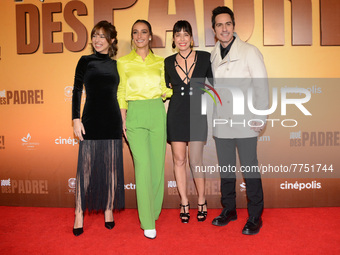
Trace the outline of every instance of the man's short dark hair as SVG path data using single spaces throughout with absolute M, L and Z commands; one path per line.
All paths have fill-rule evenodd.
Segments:
M 234 15 L 233 11 L 229 8 L 225 6 L 218 6 L 220 7 L 216 7 L 212 12 L 212 27 L 215 31 L 215 19 L 217 15 L 222 14 L 229 14 L 231 18 L 233 25 L 234 26 L 235 26 L 235 22 Z

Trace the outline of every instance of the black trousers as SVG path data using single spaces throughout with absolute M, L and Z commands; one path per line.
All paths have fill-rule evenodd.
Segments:
M 228 139 L 215 137 L 215 142 L 219 165 L 224 171 L 220 171 L 221 181 L 221 202 L 224 208 L 232 210 L 236 209 L 236 193 L 235 189 L 236 181 L 236 175 L 235 171 L 236 167 L 236 149 L 237 147 L 241 166 L 245 167 L 245 171 L 242 172 L 246 185 L 246 192 L 248 200 L 247 204 L 249 217 L 261 217 L 264 205 L 263 200 L 263 194 L 261 176 L 259 172 L 255 170 L 258 165 L 257 154 L 257 137 Z M 228 169 L 231 171 L 226 171 Z

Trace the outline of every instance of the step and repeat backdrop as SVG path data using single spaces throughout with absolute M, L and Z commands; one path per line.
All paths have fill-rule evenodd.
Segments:
M 299 207 L 340 206 L 340 149 L 340 124 L 338 99 L 340 94 L 340 3 L 335 0 L 307 0 L 301 1 L 275 0 L 227 0 L 82 0 L 78 1 L 62 0 L 7 0 L 0 3 L 0 22 L 1 26 L 0 51 L 0 205 L 25 206 L 74 207 L 76 167 L 79 141 L 73 134 L 71 115 L 72 91 L 75 68 L 80 56 L 91 54 L 89 34 L 94 24 L 103 19 L 113 22 L 118 32 L 118 57 L 130 53 L 131 27 L 137 18 L 149 20 L 153 27 L 154 37 L 153 44 L 155 53 L 165 58 L 176 52 L 171 48 L 172 38 L 171 29 L 176 20 L 185 19 L 192 23 L 196 49 L 210 52 L 215 42 L 211 24 L 211 10 L 219 5 L 226 5 L 235 11 L 236 25 L 235 30 L 242 39 L 258 47 L 263 55 L 268 72 L 271 102 L 267 126 L 258 139 L 259 170 L 263 179 L 266 207 Z M 220 208 L 220 188 L 219 171 L 223 171 L 217 163 L 214 141 L 211 134 L 212 125 L 230 125 L 227 120 L 212 121 L 211 114 L 213 100 L 207 97 L 207 113 L 209 121 L 209 137 L 204 152 L 204 167 L 198 170 L 205 172 L 207 201 L 210 208 Z M 179 197 L 175 180 L 170 146 L 168 144 L 165 162 L 165 187 L 164 208 L 178 208 Z M 134 171 L 132 159 L 128 145 L 123 143 L 124 161 L 126 208 L 136 208 Z M 237 207 L 246 208 L 246 188 L 241 172 L 248 171 L 237 166 Z M 194 205 L 197 201 L 196 190 L 188 167 L 188 190 L 190 202 Z

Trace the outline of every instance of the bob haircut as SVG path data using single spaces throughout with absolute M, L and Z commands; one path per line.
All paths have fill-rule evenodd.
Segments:
M 192 30 L 192 28 L 189 22 L 185 20 L 179 20 L 174 24 L 173 31 L 173 38 L 174 38 L 176 33 L 182 31 L 186 32 L 192 37 L 193 37 Z M 172 47 L 174 50 L 176 47 L 176 46 L 173 40 Z M 191 47 L 192 49 L 192 46 Z

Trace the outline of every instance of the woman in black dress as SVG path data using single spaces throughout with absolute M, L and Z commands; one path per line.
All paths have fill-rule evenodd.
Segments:
M 207 139 L 207 120 L 206 115 L 201 115 L 201 97 L 204 92 L 206 78 L 212 78 L 212 74 L 210 60 L 210 53 L 202 51 L 193 51 L 193 46 L 192 29 L 190 23 L 183 20 L 181 20 L 175 23 L 173 30 L 173 48 L 178 48 L 179 52 L 165 59 L 165 76 L 167 84 L 173 88 L 173 95 L 170 101 L 167 116 L 167 134 L 168 140 L 171 144 L 174 166 L 174 170 L 178 189 L 181 199 L 180 210 L 180 217 L 183 223 L 188 223 L 190 218 L 189 209 L 189 203 L 186 191 L 186 158 L 188 154 L 189 162 L 190 168 L 193 174 L 198 194 L 198 212 L 197 217 L 198 221 L 205 221 L 207 214 L 207 203 L 205 197 L 205 183 L 204 174 L 199 172 L 199 168 L 203 165 L 203 149 Z M 188 153 L 186 147 L 188 146 Z
M 106 21 L 101 21 L 93 28 L 91 33 L 93 54 L 81 57 L 76 68 L 73 92 L 72 105 L 72 114 L 74 133 L 80 140 L 77 172 L 76 181 L 76 194 L 75 219 L 73 233 L 76 237 L 83 233 L 83 213 L 87 208 L 89 212 L 94 211 L 104 211 L 105 217 L 105 227 L 111 230 L 114 226 L 114 222 L 112 213 L 113 209 L 120 209 L 124 208 L 124 185 L 123 166 L 122 143 L 122 121 L 119 106 L 117 100 L 117 89 L 119 82 L 119 77 L 117 69 L 116 61 L 110 58 L 116 55 L 117 49 L 117 33 L 114 26 Z M 83 111 L 82 118 L 80 120 L 80 110 L 83 85 L 85 85 L 86 95 L 86 100 Z

